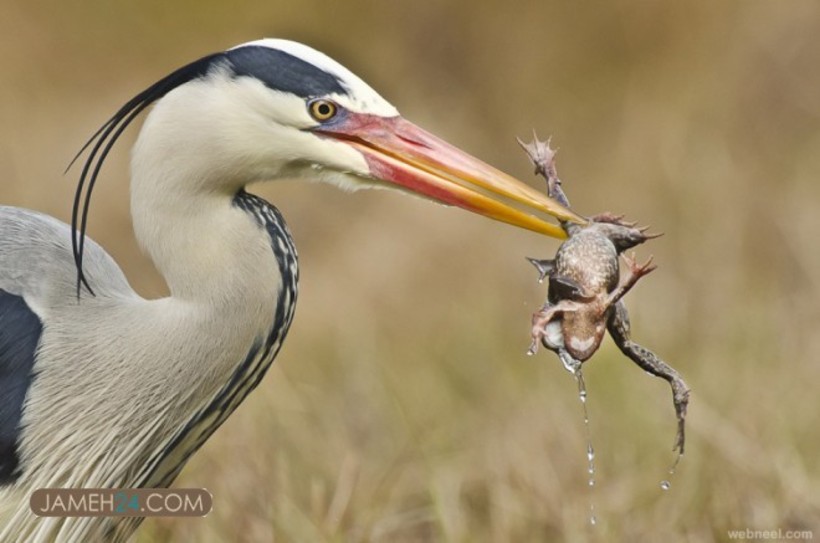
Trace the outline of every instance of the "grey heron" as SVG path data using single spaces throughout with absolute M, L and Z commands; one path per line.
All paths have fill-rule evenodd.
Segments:
M 244 190 L 249 183 L 287 178 L 317 179 L 350 190 L 372 187 L 391 187 L 540 233 L 561 238 L 562 230 L 536 214 L 574 221 L 584 221 L 562 205 L 404 120 L 394 107 L 350 71 L 316 50 L 295 42 L 265 38 L 207 56 L 169 74 L 124 104 L 86 144 L 71 226 L 36 211 L 0 206 L 0 541 L 123 541 L 137 528 L 140 518 L 36 518 L 28 509 L 28 494 L 40 487 L 82 488 L 161 487 L 170 485 L 190 458 L 260 381 L 283 343 L 293 316 L 298 280 L 297 256 L 288 228 L 276 207 Z M 106 157 L 125 128 L 151 105 L 132 152 L 130 196 L 134 235 L 167 283 L 169 297 L 144 300 L 131 287 L 115 261 L 85 234 L 92 191 Z

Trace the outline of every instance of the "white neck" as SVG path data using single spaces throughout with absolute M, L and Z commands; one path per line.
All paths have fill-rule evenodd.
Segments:
M 249 213 L 233 204 L 236 194 L 246 184 L 254 180 L 237 174 L 237 168 L 219 167 L 219 153 L 211 147 L 207 134 L 194 132 L 182 139 L 169 127 L 180 126 L 173 107 L 164 107 L 161 100 L 146 120 L 134 149 L 132 158 L 131 209 L 136 238 L 166 281 L 173 299 L 199 303 L 230 318 L 249 311 L 269 322 L 281 282 L 269 235 Z

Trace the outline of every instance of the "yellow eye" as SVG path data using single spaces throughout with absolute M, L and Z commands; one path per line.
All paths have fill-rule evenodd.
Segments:
M 319 99 L 310 102 L 308 107 L 311 116 L 316 120 L 320 122 L 324 122 L 329 120 L 335 116 L 337 112 L 337 105 L 329 100 Z

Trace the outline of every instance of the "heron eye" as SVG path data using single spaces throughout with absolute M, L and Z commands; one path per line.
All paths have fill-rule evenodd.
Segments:
M 327 100 L 319 99 L 320 100 L 315 100 L 309 103 L 309 111 L 311 116 L 316 120 L 322 122 L 328 121 L 337 114 L 337 107 L 335 103 Z

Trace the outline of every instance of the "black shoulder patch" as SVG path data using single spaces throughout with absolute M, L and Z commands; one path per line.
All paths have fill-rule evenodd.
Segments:
M 256 78 L 272 89 L 295 94 L 303 98 L 308 98 L 330 94 L 346 94 L 347 90 L 338 77 L 304 60 L 283 51 L 263 46 L 249 45 L 225 52 L 225 57 L 229 62 L 233 72 L 238 76 L 247 76 Z
M 21 421 L 24 403 L 34 375 L 33 369 L 36 351 L 42 332 L 42 325 L 37 315 L 32 312 L 22 297 L 0 290 L 0 486 L 13 483 L 20 474 L 18 447 L 21 428 Z

